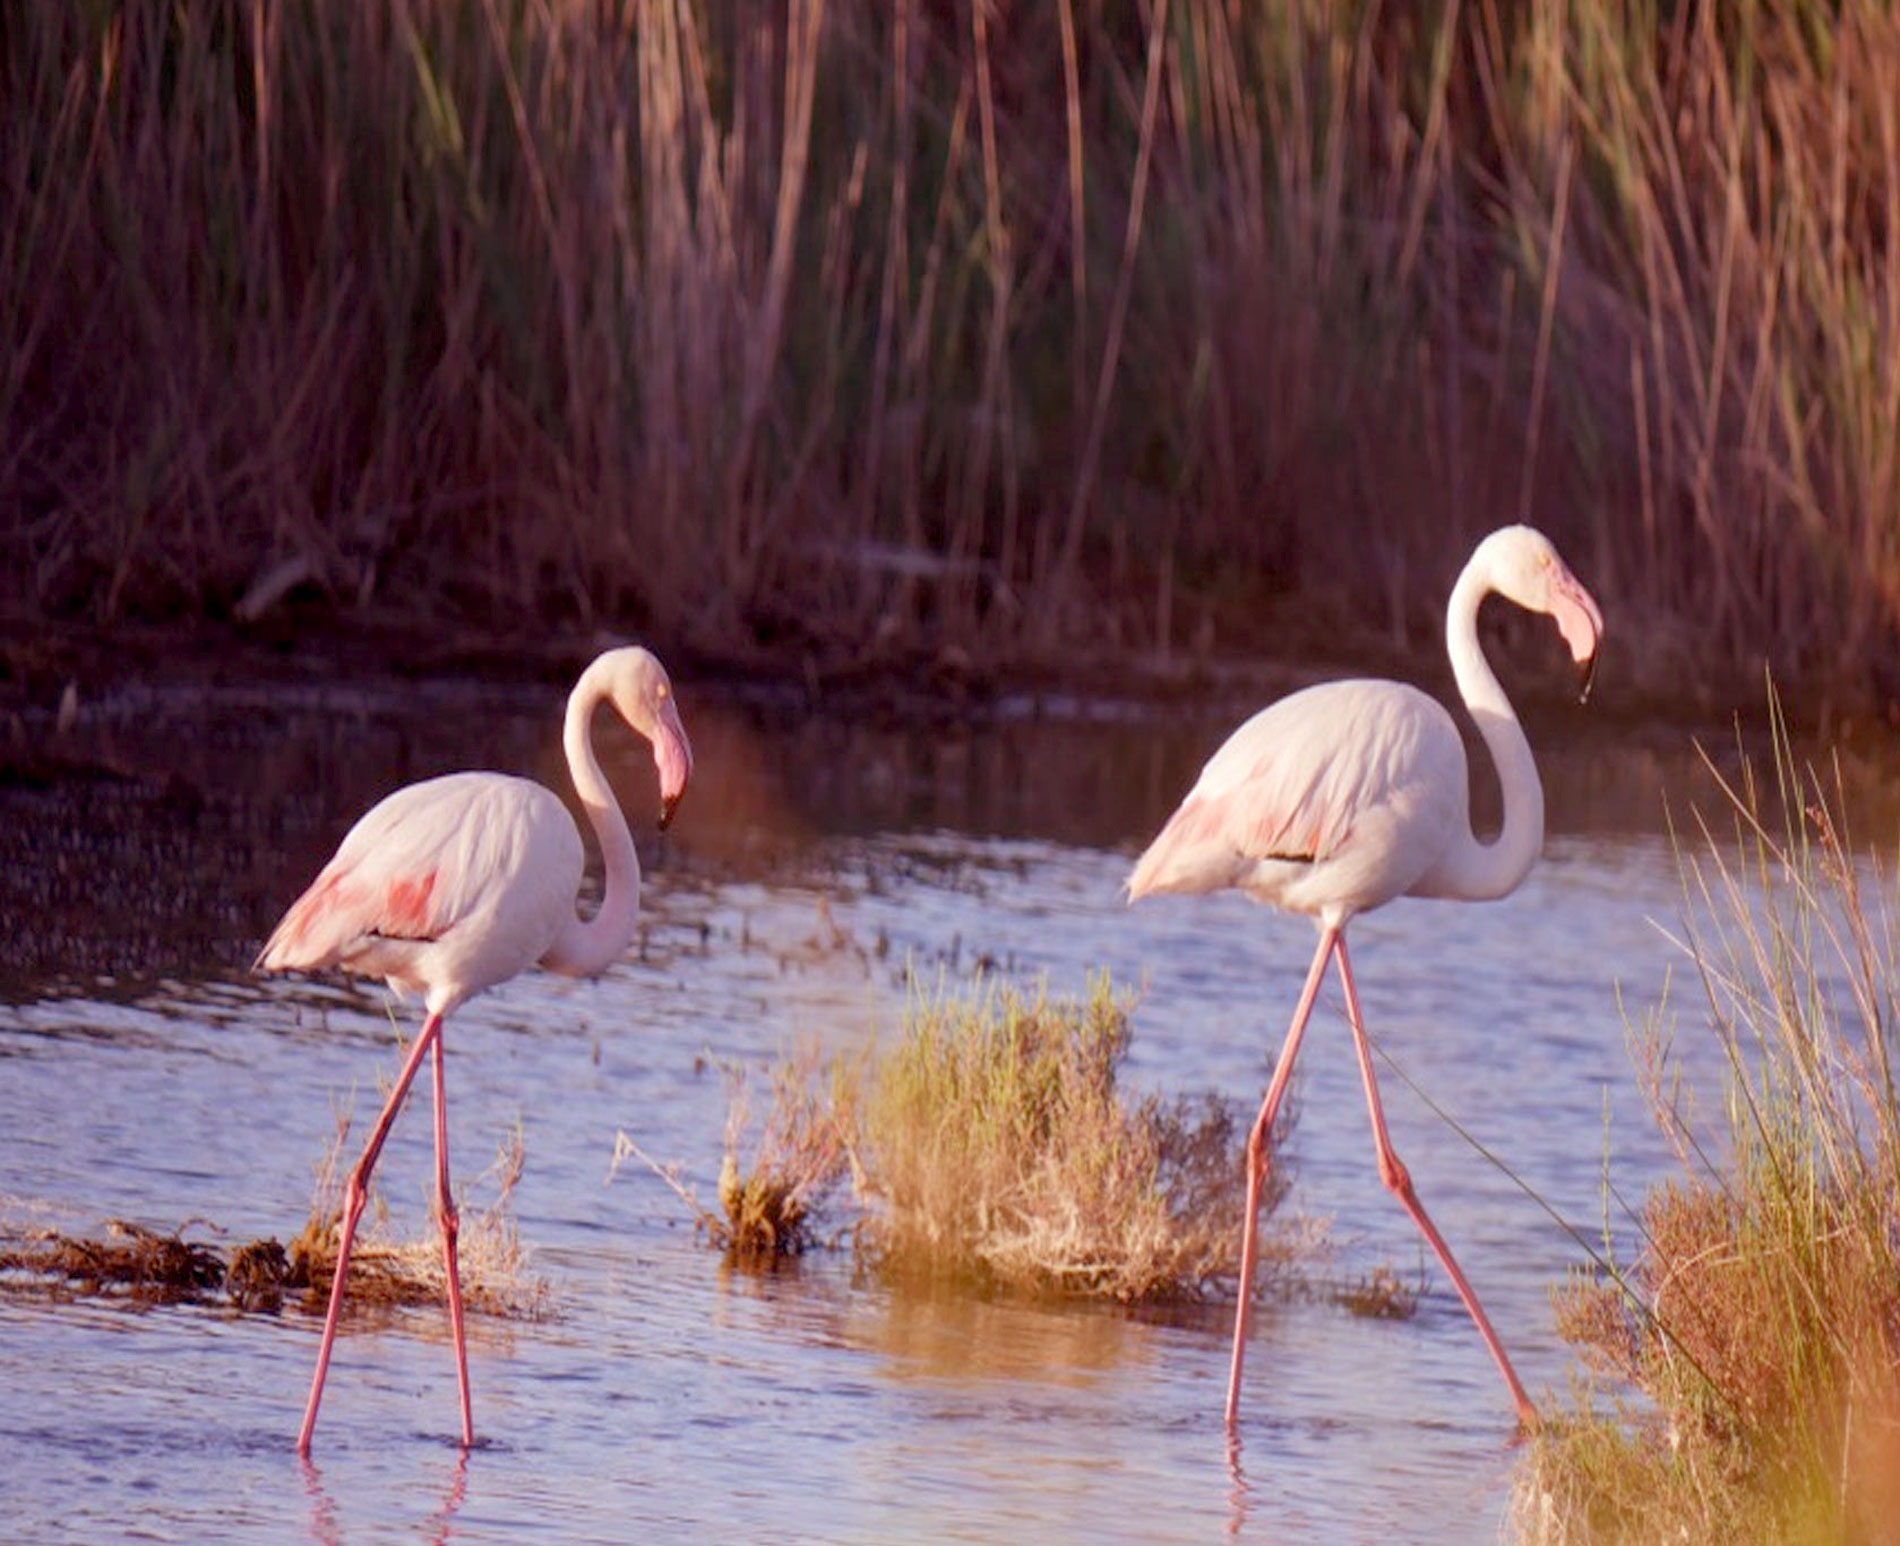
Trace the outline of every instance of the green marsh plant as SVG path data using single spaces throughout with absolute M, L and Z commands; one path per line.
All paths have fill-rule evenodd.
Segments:
M 1021 1291 L 1092 1295 L 1127 1302 L 1197 1296 L 1233 1271 L 1242 1204 L 1240 1144 L 1231 1113 L 1220 1104 L 1125 1097 L 1116 1079 L 1130 1043 L 1129 1000 L 1116 994 L 1105 974 L 1095 977 L 1084 1001 L 982 979 L 965 995 L 914 990 L 901 1041 L 882 1056 L 863 1107 L 860 1144 L 867 1181 L 877 1207 L 869 1232 L 881 1257 L 893 1271 L 957 1278 Z

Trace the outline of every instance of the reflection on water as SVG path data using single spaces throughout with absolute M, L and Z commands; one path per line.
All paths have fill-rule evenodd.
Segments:
M 1135 1376 L 1153 1351 L 1148 1327 L 1116 1316 L 992 1302 L 967 1295 L 913 1291 L 891 1295 L 867 1329 L 865 1346 L 880 1356 L 896 1377 L 925 1380 L 1076 1383 L 1110 1370 Z
M 254 946 L 355 817 L 395 784 L 471 765 L 512 769 L 567 790 L 558 736 L 559 688 L 391 681 L 372 687 L 309 686 L 181 691 L 129 690 L 88 704 L 73 730 L 45 738 L 46 767 L 0 785 L 0 910 L 14 927 L 0 945 L 0 994 L 34 996 L 61 978 L 245 969 Z M 810 860 L 815 838 L 939 829 L 1133 852 L 1159 825 L 1247 706 L 1145 708 L 1027 696 L 1003 701 L 981 717 L 905 726 L 859 708 L 812 714 L 796 694 L 747 694 L 683 683 L 699 764 L 675 839 L 656 838 L 651 759 L 618 729 L 602 726 L 601 749 L 646 854 L 716 878 L 784 879 Z M 1633 834 L 1659 831 L 1666 802 L 1679 818 L 1712 788 L 1694 748 L 1697 739 L 1732 772 L 1738 736 L 1723 727 L 1693 737 L 1668 726 L 1608 728 L 1581 706 L 1544 709 L 1531 725 L 1554 833 Z M 1900 818 L 1893 745 L 1869 735 L 1840 753 L 1840 767 L 1862 834 L 1890 833 Z M 1474 809 L 1481 826 L 1494 817 L 1495 789 L 1486 758 L 1475 758 Z M 1758 751 L 1764 738 L 1756 727 L 1742 737 Z
M 365 1540 L 1162 1541 L 1210 1539 L 1461 1541 L 1496 1536 L 1512 1464 L 1510 1402 L 1458 1302 L 1436 1271 L 1412 1320 L 1355 1320 L 1319 1297 L 1262 1307 L 1235 1448 L 1222 1433 L 1226 1314 L 1142 1316 L 894 1289 L 833 1255 L 766 1277 L 732 1273 L 707 1249 L 664 1184 L 628 1169 L 605 1181 L 617 1129 L 713 1195 L 726 1107 L 718 1060 L 760 1065 L 796 1039 L 852 1046 L 896 1023 L 907 965 L 959 980 L 981 959 L 1076 992 L 1095 967 L 1143 987 L 1128 1074 L 1140 1090 L 1218 1092 L 1251 1110 L 1311 950 L 1311 928 L 1226 896 L 1121 906 L 1125 867 L 1226 725 L 1014 713 L 988 725 L 907 733 L 687 695 L 700 775 L 673 834 L 653 840 L 651 767 L 630 745 L 612 760 L 654 881 L 638 947 L 598 985 L 527 976 L 465 1008 L 446 1032 L 456 1151 L 473 1155 L 520 1123 L 528 1157 L 515 1215 L 557 1305 L 549 1321 L 469 1324 L 477 1450 L 461 1457 L 442 1315 L 428 1308 L 346 1324 L 311 1467 L 290 1453 L 316 1343 L 316 1320 L 0 1295 L 0 1503 L 19 1539 Z M 268 720 L 140 742 L 137 715 L 92 728 L 151 798 L 112 805 L 118 831 L 62 836 L 68 880 L 109 859 L 125 869 L 86 926 L 112 942 L 124 906 L 144 975 L 99 983 L 83 950 L 45 976 L 15 960 L 0 1015 L 0 1214 L 88 1229 L 115 1215 L 165 1228 L 196 1217 L 243 1237 L 295 1230 L 339 1109 L 369 1110 L 414 1014 L 341 983 L 255 982 L 232 971 L 354 815 L 393 781 L 472 761 L 559 776 L 553 692 L 478 699 L 443 691 L 418 723 L 387 703 L 271 702 Z M 1547 1294 L 1578 1254 L 1516 1178 L 1589 1233 L 1599 1222 L 1606 1147 L 1626 1197 L 1667 1165 L 1628 1070 L 1620 1008 L 1654 1002 L 1672 953 L 1653 925 L 1679 907 L 1674 860 L 1654 831 L 1658 785 L 1687 775 L 1662 752 L 1559 750 L 1545 756 L 1555 836 L 1519 894 L 1489 907 L 1399 903 L 1355 925 L 1354 959 L 1371 1031 L 1420 1088 L 1515 1174 L 1501 1174 L 1396 1078 L 1385 1084 L 1393 1140 L 1535 1393 L 1565 1384 Z M 1424 1259 L 1409 1223 L 1379 1185 L 1335 988 L 1326 991 L 1297 1078 L 1289 1209 L 1327 1222 L 1339 1275 Z M 413 1109 L 394 1128 L 380 1171 L 396 1229 L 426 1229 L 429 1123 Z
M 341 1546 L 349 1538 L 342 1527 L 337 1504 L 325 1485 L 322 1466 L 309 1457 L 299 1457 L 297 1462 L 309 1501 L 309 1540 L 316 1546 Z M 449 1479 L 439 1505 L 428 1519 L 418 1522 L 418 1529 L 409 1539 L 428 1542 L 432 1546 L 445 1546 L 459 1535 L 451 1527 L 462 1505 L 467 1489 L 470 1452 L 462 1450 L 458 1450 L 447 1467 Z M 427 1487 L 417 1487 L 416 1496 L 427 1497 Z

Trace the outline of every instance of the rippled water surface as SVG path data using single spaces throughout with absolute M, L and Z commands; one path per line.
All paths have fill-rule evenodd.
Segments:
M 843 1251 L 764 1277 L 726 1268 L 657 1177 L 608 1165 L 621 1129 L 710 1197 L 728 1102 L 720 1064 L 763 1065 L 793 1041 L 852 1047 L 898 1023 L 906 963 L 955 982 L 979 962 L 1076 991 L 1095 967 L 1144 986 L 1127 1076 L 1138 1088 L 1257 1099 L 1312 946 L 1311 928 L 1230 897 L 1119 902 L 1131 853 L 1183 790 L 1218 728 L 1073 714 L 964 729 L 884 731 L 690 698 L 700 777 L 674 835 L 653 840 L 651 775 L 629 751 L 617 768 L 650 874 L 639 946 L 598 984 L 528 976 L 464 1008 L 447 1028 L 453 1151 L 473 1207 L 493 1193 L 479 1172 L 517 1124 L 528 1156 L 514 1215 L 552 1296 L 544 1320 L 471 1319 L 475 1451 L 460 1455 L 444 1315 L 428 1307 L 347 1321 L 308 1467 L 291 1454 L 320 1326 L 300 1310 L 271 1315 L 15 1292 L 0 1295 L 0 1531 L 21 1541 L 1206 1541 L 1468 1541 L 1499 1536 L 1510 1492 L 1512 1412 L 1500 1380 L 1436 1266 L 1412 1319 L 1358 1319 L 1320 1298 L 1266 1306 L 1257 1321 L 1237 1455 L 1223 1441 L 1226 1312 L 1162 1317 L 901 1293 L 858 1275 Z M 97 1232 L 109 1217 L 239 1239 L 296 1232 L 339 1112 L 368 1121 L 414 1015 L 375 991 L 322 982 L 254 981 L 233 967 L 363 806 L 390 783 L 469 760 L 558 778 L 557 697 L 529 692 L 498 701 L 432 700 L 430 721 L 322 697 L 252 709 L 242 735 L 208 722 L 159 751 L 107 715 L 92 732 L 142 779 L 165 760 L 173 778 L 134 818 L 178 829 L 163 852 L 118 834 L 87 862 L 162 870 L 93 926 L 148 929 L 165 970 L 16 980 L 0 1010 L 0 1207 L 7 1220 Z M 1554 813 L 1545 861 L 1512 899 L 1485 907 L 1401 902 L 1354 925 L 1368 1024 L 1400 1069 L 1552 1207 L 1588 1230 L 1601 1218 L 1604 1148 L 1632 1197 L 1665 1163 L 1630 1074 L 1620 1007 L 1654 1002 L 1673 951 L 1654 925 L 1679 911 L 1654 766 L 1629 752 L 1547 757 Z M 1388 1072 L 1384 1089 L 1395 1142 L 1535 1393 L 1567 1380 L 1547 1296 L 1580 1252 L 1540 1205 Z M 1335 1275 L 1422 1267 L 1422 1246 L 1378 1182 L 1336 988 L 1329 986 L 1296 1083 L 1292 1212 L 1328 1220 Z M 426 1099 L 399 1121 L 377 1174 L 401 1233 L 425 1228 Z M 242 819 L 200 791 L 239 786 Z

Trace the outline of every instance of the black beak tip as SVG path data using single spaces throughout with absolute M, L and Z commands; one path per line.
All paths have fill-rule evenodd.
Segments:
M 681 799 L 677 795 L 663 798 L 661 811 L 658 823 L 659 828 L 663 831 L 669 829 Z
M 1579 703 L 1588 703 L 1596 675 L 1601 652 L 1593 652 L 1582 665 L 1582 671 L 1579 696 Z

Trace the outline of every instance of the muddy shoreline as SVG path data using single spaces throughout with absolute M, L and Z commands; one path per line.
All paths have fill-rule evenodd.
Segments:
M 1272 655 L 1246 650 L 1066 650 L 1047 660 L 1018 654 L 986 660 L 959 646 L 861 648 L 808 641 L 714 648 L 604 628 L 500 634 L 372 611 L 345 617 L 327 612 L 276 615 L 248 627 L 198 619 L 103 626 L 0 617 L 0 757 L 22 757 L 21 733 L 54 718 L 69 687 L 86 700 L 157 684 L 206 692 L 277 685 L 368 685 L 449 679 L 566 686 L 593 655 L 616 642 L 645 642 L 661 654 L 676 677 L 793 711 L 869 714 L 888 721 L 980 720 L 1000 712 L 1066 712 L 1084 704 L 1116 704 L 1120 712 L 1237 714 L 1312 682 L 1350 675 L 1391 676 L 1451 696 L 1450 671 L 1437 635 L 1402 644 L 1384 630 L 1319 628 L 1296 613 L 1264 622 L 1260 631 L 1279 641 Z M 1592 696 L 1591 722 L 1629 732 L 1651 725 L 1713 730 L 1759 709 L 1763 676 L 1760 662 L 1691 666 L 1651 640 L 1623 638 L 1612 624 Z M 1574 707 L 1576 679 L 1559 647 L 1534 642 L 1545 632 L 1533 619 L 1513 617 L 1487 628 L 1500 674 L 1528 724 Z M 1842 721 L 1900 725 L 1900 702 L 1843 715 L 1828 693 L 1787 692 L 1792 721 L 1824 732 Z

